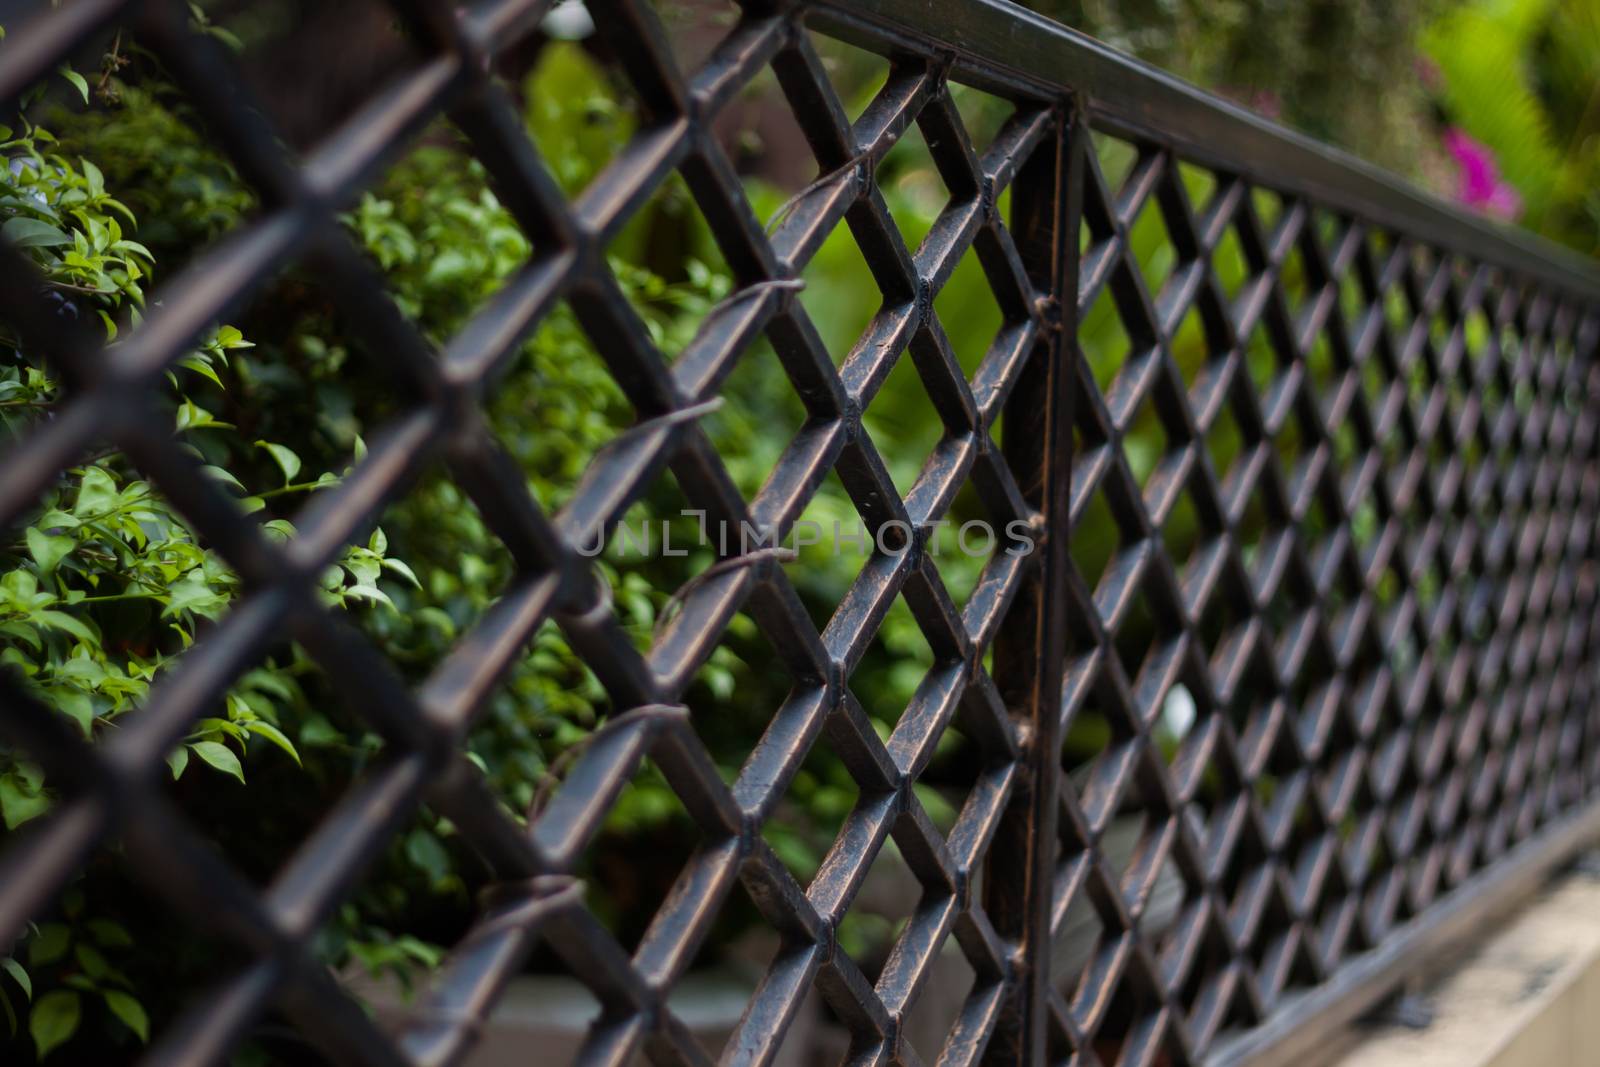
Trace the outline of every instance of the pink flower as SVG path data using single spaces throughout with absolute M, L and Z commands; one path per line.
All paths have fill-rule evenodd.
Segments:
M 1522 202 L 1517 190 L 1499 175 L 1497 162 L 1491 149 L 1456 127 L 1451 127 L 1444 132 L 1444 144 L 1459 169 L 1455 199 L 1464 205 L 1497 218 L 1513 220 L 1521 213 Z

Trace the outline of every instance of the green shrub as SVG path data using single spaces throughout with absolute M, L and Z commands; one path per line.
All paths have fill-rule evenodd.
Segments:
M 51 486 L 22 527 L 0 544 L 0 659 L 39 699 L 68 718 L 91 740 L 115 729 L 239 594 L 237 577 L 120 452 L 108 450 L 86 458 Z M 96 324 L 110 341 L 139 322 L 157 262 L 150 249 L 135 239 L 136 214 L 110 192 L 104 172 L 91 159 L 59 144 L 49 131 L 24 119 L 18 130 L 0 130 L 0 147 L 10 164 L 0 175 L 0 211 L 5 235 L 34 259 L 59 315 Z M 0 1002 L 12 1032 L 17 1032 L 18 988 L 32 1003 L 30 1031 L 40 1055 L 71 1035 L 82 1018 L 102 1015 L 145 1037 L 143 994 L 124 969 L 135 939 L 117 916 L 85 905 L 81 887 L 67 896 L 58 919 L 33 928 L 23 958 L 4 961 L 17 987 L 0 989 Z M 339 481 L 332 470 L 310 478 L 291 447 L 264 438 L 248 439 L 214 413 L 251 342 L 234 326 L 220 325 L 172 370 L 164 399 L 176 436 L 202 457 L 219 447 L 234 455 L 258 454 L 281 471 L 282 483 L 241 501 L 246 510 L 270 511 L 273 500 Z M 301 756 L 286 730 L 306 714 L 298 651 L 285 660 L 269 659 L 241 677 L 213 715 L 200 719 L 168 759 L 174 779 L 193 774 L 193 758 L 243 783 L 246 764 L 264 745 L 297 763 Z M 8 357 L 0 367 L 0 425 L 8 438 L 24 436 L 62 400 L 62 387 L 45 360 L 0 326 Z M 46 813 L 55 799 L 54 787 L 24 754 L 0 748 L 0 813 L 9 832 Z M 387 563 L 378 545 L 350 549 L 324 583 L 325 598 L 340 605 L 375 594 L 371 571 Z M 204 470 L 221 484 L 240 486 L 233 473 L 213 463 Z M 264 528 L 279 539 L 293 535 L 284 518 L 268 518 Z
M 68 471 L 0 552 L 0 657 L 92 740 L 112 729 L 241 596 L 237 577 L 118 451 Z M 16 160 L 0 191 L 7 238 L 21 238 L 68 312 L 98 318 L 111 341 L 136 326 L 150 279 L 186 263 L 252 213 L 255 198 L 194 127 L 184 102 L 138 62 L 87 109 L 37 100 L 24 114 L 47 113 L 59 137 L 33 121 L 5 135 L 4 151 Z M 400 408 L 395 390 L 309 274 L 295 267 L 175 368 L 164 397 L 181 440 L 274 536 L 292 537 L 295 510 L 364 455 L 363 437 Z M 267 879 L 382 748 L 380 740 L 346 712 L 321 669 L 299 646 L 286 642 L 242 678 L 169 759 L 185 814 L 247 874 Z M 3 964 L 14 980 L 0 995 L 22 1055 L 45 1054 L 70 1039 L 78 1050 L 111 1048 L 145 1038 L 224 957 L 202 945 L 183 944 L 183 925 L 141 901 L 115 852 L 84 873 Z M 442 125 L 347 213 L 345 224 L 386 277 L 396 304 L 433 343 L 446 340 L 525 262 L 531 248 L 452 129 Z M 421 680 L 512 579 L 511 560 L 457 485 L 436 471 L 387 511 L 366 544 L 349 548 L 324 589 L 411 682 Z M 566 306 L 548 316 L 489 398 L 487 416 L 543 506 L 558 509 L 594 453 L 632 419 L 631 408 Z M 329 964 L 402 972 L 432 965 L 469 919 L 476 868 L 445 823 L 426 813 L 393 846 L 320 940 Z M 579 741 L 610 709 L 604 692 L 553 624 L 544 626 L 491 700 L 468 745 L 513 813 L 525 811 L 555 754 Z M 675 351 L 729 284 L 709 235 L 677 182 L 617 241 L 612 266 L 661 345 Z M 571 192 L 583 187 L 626 137 L 632 120 L 598 66 L 573 45 L 553 45 L 531 78 L 529 126 Z M 762 640 L 742 615 L 703 671 L 690 699 L 727 708 L 706 737 L 731 776 L 788 687 L 769 673 Z M 713 560 L 704 549 L 687 560 L 615 557 L 602 562 L 621 619 L 644 647 L 667 594 Z M 789 862 L 814 868 L 845 810 L 838 765 L 823 765 L 790 791 L 800 806 L 773 837 Z M 647 767 L 612 811 L 595 862 L 644 833 L 683 836 L 688 818 L 658 773 Z M 22 437 L 63 398 L 47 362 L 8 336 L 0 411 L 7 437 Z M 776 456 L 739 419 L 793 401 L 779 379 L 752 377 L 717 425 L 736 477 L 753 488 Z M 49 811 L 57 791 L 24 754 L 0 749 L 0 805 L 9 831 Z M 625 935 L 643 928 L 653 904 L 625 886 L 601 890 L 591 905 Z M 678 225 L 685 243 L 672 282 L 642 265 L 661 225 Z M 817 576 L 807 592 L 823 616 L 843 594 L 854 568 Z M 640 507 L 668 515 L 682 502 L 664 486 Z M 901 676 L 895 697 L 902 706 L 916 680 Z

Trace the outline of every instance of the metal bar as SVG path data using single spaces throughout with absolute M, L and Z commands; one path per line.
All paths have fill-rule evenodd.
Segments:
M 1052 236 L 1049 263 L 1032 264 L 1025 250 L 1024 261 L 1041 282 L 1049 280 L 1049 373 L 1045 392 L 1048 409 L 1042 440 L 1044 451 L 1044 556 L 1040 583 L 1044 604 L 1033 706 L 1033 839 L 1030 845 L 1030 899 L 1027 905 L 1033 923 L 1024 946 L 1028 957 L 1028 1063 L 1046 1063 L 1048 1013 L 1054 940 L 1053 903 L 1059 841 L 1057 823 L 1062 771 L 1062 702 L 1069 637 L 1067 585 L 1072 570 L 1069 547 L 1073 457 L 1072 427 L 1077 378 L 1074 350 L 1078 324 L 1079 236 L 1082 220 L 1084 163 L 1090 150 L 1089 131 L 1077 113 L 1067 113 L 1059 118 L 1055 142 L 1055 184 L 1049 205 Z M 1043 205 L 1032 205 L 1028 210 L 1042 212 Z
M 1056 826 L 1060 768 L 1061 691 L 1067 640 L 1065 584 L 1070 568 L 1067 539 L 1071 465 L 1072 345 L 1076 322 L 1077 241 L 1085 132 L 1061 109 L 1055 113 L 1052 135 L 1023 162 L 1013 188 L 1011 231 L 1037 300 L 1045 310 L 1045 325 L 1018 388 L 1005 404 L 1005 455 L 1026 500 L 1045 520 L 1038 537 L 1038 579 L 1025 586 L 995 638 L 995 676 L 1005 702 L 1024 728 L 1027 771 L 998 830 L 985 873 L 985 910 L 999 933 L 1018 942 L 1020 967 L 1014 1001 L 1005 1007 L 985 1063 L 1044 1063 L 1046 1002 L 1050 979 L 1051 904 L 1057 853 Z
M 43 767 L 62 799 L 0 851 L 0 939 L 13 937 L 114 839 L 132 851 L 153 894 L 198 922 L 246 962 L 157 1034 L 145 1062 L 215 1063 L 274 1011 L 334 1063 L 458 1062 L 535 946 L 600 1003 L 577 1063 L 712 1063 L 670 1000 L 740 888 L 782 944 L 720 1058 L 729 1067 L 772 1064 L 811 994 L 826 1000 L 852 1063 L 1293 1063 L 1600 831 L 1600 586 L 1600 267 L 1461 213 L 1346 155 L 1273 125 L 1003 0 L 742 0 L 743 16 L 692 70 L 646 0 L 589 0 L 604 42 L 593 55 L 642 96 L 634 128 L 585 189 L 563 192 L 493 71 L 508 49 L 536 50 L 543 0 L 481 0 L 458 9 L 393 0 L 421 54 L 317 144 L 291 159 L 227 49 L 194 34 L 182 0 L 87 0 L 18 24 L 0 90 L 10 98 L 125 14 L 266 209 L 161 286 L 115 350 L 59 315 L 25 250 L 0 244 L 0 315 L 68 386 L 55 411 L 5 444 L 0 515 L 13 522 L 93 447 L 112 445 L 239 574 L 246 594 L 114 730 L 90 744 L 22 686 L 0 678 L 0 737 Z M 201 470 L 162 407 L 165 371 L 196 337 L 307 255 L 376 370 L 400 384 L 364 458 L 295 516 L 296 535 L 283 547 Z M 385 741 L 384 759 L 331 805 L 260 889 L 216 851 L 165 789 L 166 755 L 285 627 L 329 674 L 327 695 Z M 333 219 L 434 121 L 458 123 L 532 247 L 527 261 L 437 348 L 390 301 L 384 278 Z M 416 683 L 315 591 L 315 579 L 439 458 L 515 563 L 505 590 Z M 483 859 L 490 893 L 396 1045 L 312 958 L 312 937 L 427 801 Z M 708 520 L 773 538 L 794 531 L 832 474 L 877 544 L 820 626 L 784 553 L 722 543 L 713 566 L 660 596 L 678 609 L 643 648 L 622 624 L 591 555 L 667 476 Z M 570 474 L 562 507 L 535 501 L 518 450 L 496 440 L 489 404 L 537 329 L 565 304 L 638 419 Z M 610 719 L 560 761 L 521 823 L 460 748 L 502 684 L 549 624 L 605 692 Z M 731 267 L 732 286 L 670 359 L 607 260 L 607 244 L 679 178 Z M 621 796 L 647 765 L 674 794 L 699 841 L 630 951 L 577 881 Z M 765 335 L 804 422 L 749 501 L 702 420 Z M 763 227 L 724 144 L 742 98 L 769 71 L 816 161 L 817 177 Z M 701 739 L 738 718 L 695 680 L 744 615 L 793 687 L 731 755 Z M 828 752 L 858 792 L 816 874 L 803 885 L 767 840 L 808 760 Z M 830 352 L 798 291 L 834 235 L 854 243 L 883 304 L 852 343 Z M 1034 552 L 993 551 L 964 604 L 947 588 L 934 540 L 969 488 L 1012 543 L 1019 523 Z M 857 958 L 843 933 L 891 847 L 920 899 L 879 959 Z M 915 129 L 948 198 L 912 249 L 882 184 Z M 885 660 L 885 620 L 908 608 L 929 657 L 906 707 L 884 708 L 862 671 Z M 983 353 L 960 352 L 940 295 L 972 253 L 1002 322 Z M 977 976 L 938 1050 L 913 1043 L 913 1018 L 948 948 Z M 846 38 L 886 58 L 887 79 L 853 121 L 812 34 Z M 868 409 L 906 387 L 932 411 L 914 482 Z M 955 82 L 997 92 L 1015 108 L 988 145 L 975 145 Z M 953 769 L 971 777 L 948 829 L 927 800 Z M 1132 170 L 1114 187 L 1090 131 L 1124 142 Z M 1132 237 L 1163 227 L 1159 259 Z
M 1389 931 L 1379 946 L 1359 957 L 1329 981 L 1286 1000 L 1274 1018 L 1218 1046 L 1205 1062 L 1212 1067 L 1274 1067 L 1306 1062 L 1333 1035 L 1353 1023 L 1395 989 L 1407 977 L 1425 969 L 1438 953 L 1481 929 L 1482 924 L 1537 890 L 1551 871 L 1600 838 L 1600 807 L 1592 806 L 1512 850 L 1488 874 L 1434 902 L 1421 916 Z

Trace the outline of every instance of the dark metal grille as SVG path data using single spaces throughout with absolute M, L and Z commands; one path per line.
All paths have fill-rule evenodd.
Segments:
M 9 100 L 109 22 L 126 18 L 170 68 L 265 208 L 158 292 L 159 306 L 115 349 L 47 314 L 20 254 L 0 247 L 0 313 L 59 364 L 74 396 L 5 455 L 0 514 L 13 523 L 78 456 L 107 441 L 125 451 L 240 574 L 250 592 L 108 741 L 90 750 L 15 684 L 4 681 L 2 729 L 72 795 L 0 859 L 0 931 L 14 935 L 105 839 L 121 839 L 156 892 L 255 961 L 200 999 L 146 1054 L 150 1063 L 217 1063 L 265 1011 L 279 1009 L 332 1061 L 382 1065 L 455 1063 L 537 942 L 547 943 L 602 1004 L 580 1062 L 706 1063 L 709 1057 L 666 1002 L 738 882 L 784 942 L 721 1059 L 767 1064 L 813 987 L 851 1032 L 851 1063 L 921 1063 L 902 1026 L 936 956 L 953 937 L 977 976 L 938 1062 L 1177 1064 L 1292 1053 L 1381 996 L 1412 957 L 1569 853 L 1596 827 L 1600 708 L 1595 702 L 1600 288 L 1593 265 L 1491 229 L 1010 6 L 979 1 L 752 4 L 699 69 L 684 72 L 643 0 L 591 2 L 603 43 L 646 103 L 639 132 L 579 197 L 562 197 L 489 60 L 533 32 L 546 3 L 395 4 L 427 58 L 292 163 L 220 48 L 187 32 L 182 3 L 81 0 L 8 26 L 0 98 Z M 340 488 L 321 495 L 288 545 L 272 544 L 174 441 L 154 401 L 165 367 L 286 263 L 310 259 L 411 399 Z M 385 755 L 261 893 L 224 864 L 159 791 L 162 756 L 282 632 L 303 642 L 387 743 Z M 400 316 L 334 219 L 433 117 L 446 113 L 463 130 L 536 250 L 504 289 L 437 353 Z M 583 553 L 667 469 L 710 520 L 787 532 L 833 470 L 872 531 L 912 530 L 902 551 L 876 553 L 820 633 L 775 557 L 707 575 L 645 654 L 621 631 Z M 439 456 L 512 553 L 518 577 L 424 684 L 409 692 L 392 665 L 315 596 L 317 575 Z M 313 957 L 309 942 L 384 844 L 425 802 L 450 819 L 493 869 L 501 886 L 399 1032 L 383 1032 Z M 488 426 L 480 402 L 519 345 L 558 301 L 569 301 L 641 421 L 598 455 L 559 514 L 543 513 Z M 497 680 L 552 618 L 622 710 L 586 749 L 527 827 L 500 805 L 459 746 Z M 665 359 L 605 263 L 606 243 L 676 170 L 686 181 L 737 281 L 675 361 Z M 657 764 L 704 839 L 631 957 L 586 907 L 574 865 L 645 758 Z M 741 609 L 777 649 L 794 688 L 731 786 L 720 775 L 678 700 Z M 746 502 L 694 415 L 764 332 L 809 415 L 759 495 Z M 710 127 L 744 85 L 772 69 L 822 174 L 769 236 Z M 814 881 L 798 885 L 760 831 L 813 745 L 835 751 L 860 786 L 860 800 Z M 884 294 L 884 307 L 838 369 L 791 285 L 837 227 L 847 226 Z M 884 743 L 851 693 L 850 678 L 896 597 L 904 597 L 933 648 L 936 664 Z M 926 549 L 930 531 L 969 479 L 997 519 L 1027 522 L 1040 551 L 994 557 L 968 604 L 957 609 Z M 839 921 L 891 836 L 922 887 L 922 898 L 875 983 L 835 940 Z M 912 359 L 944 435 L 909 493 L 898 492 L 861 416 L 896 360 Z M 921 246 L 908 250 L 875 182 L 875 167 L 915 121 L 952 197 Z M 1005 324 L 970 382 L 946 342 L 933 300 L 967 251 L 976 250 Z M 982 751 L 982 773 L 948 837 L 935 827 L 912 788 L 953 721 Z M 893 59 L 887 85 L 851 123 L 803 27 L 845 37 Z M 1016 112 L 980 156 L 949 93 L 952 78 L 1014 99 Z M 1062 768 L 1062 733 L 1089 708 L 1111 724 L 1111 738 L 1087 769 Z M 1128 354 L 1106 379 L 1076 340 L 1101 305 Z M 1086 910 L 1096 932 L 1087 963 L 1063 977 L 1051 965 L 1061 927 Z M 1103 502 L 1119 543 L 1096 565 L 1071 534 Z M 1196 707 L 1175 752 L 1156 743 L 1156 722 L 1179 684 Z M 1167 236 L 1163 277 L 1135 254 L 1129 228 L 1156 211 Z M 1089 129 L 1132 145 L 1128 177 L 1109 184 Z M 1140 813 L 1132 857 L 1111 863 L 1103 835 L 1127 811 Z M 1158 424 L 1165 449 L 1151 462 L 1123 447 L 1135 426 Z M 1205 362 L 1180 367 L 1172 341 L 1184 329 L 1204 335 Z M 1245 279 L 1227 284 L 1215 261 L 1225 243 L 1243 255 Z M 1161 884 L 1179 887 L 1167 921 L 1149 920 Z M 1211 195 L 1193 203 L 1181 164 L 1205 172 Z M 1251 376 L 1250 345 L 1273 352 L 1272 373 Z M 1196 534 L 1171 535 L 1181 508 Z

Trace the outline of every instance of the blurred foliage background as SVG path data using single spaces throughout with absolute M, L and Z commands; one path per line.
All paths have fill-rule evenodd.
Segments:
M 1398 171 L 1463 204 L 1593 253 L 1600 233 L 1600 12 L 1590 0 L 1130 0 L 1043 0 L 1037 9 L 1273 117 Z M 112 341 L 137 327 L 151 293 L 257 210 L 256 198 L 200 131 L 189 105 L 137 39 L 102 39 L 0 122 L 0 226 L 36 260 L 61 314 L 100 322 Z M 21 529 L 0 539 L 0 660 L 92 740 L 110 736 L 241 596 L 233 573 L 121 454 L 109 450 L 68 471 Z M 166 399 L 177 435 L 275 536 L 292 537 L 299 508 L 361 461 L 367 439 L 404 403 L 381 353 L 368 352 L 308 266 L 291 267 L 174 369 Z M 0 1057 L 120 1063 L 178 1010 L 188 994 L 239 962 L 140 893 L 127 857 L 106 849 L 0 962 Z M 171 754 L 171 797 L 241 870 L 265 883 L 382 749 L 307 651 L 285 638 Z M 534 252 L 457 131 L 441 121 L 342 218 L 408 317 L 435 344 L 448 339 Z M 512 562 L 459 488 L 435 469 L 324 577 L 324 594 L 413 682 L 421 681 L 512 579 Z M 193 6 L 194 29 L 234 51 L 291 149 L 304 152 L 351 115 L 366 91 L 419 58 L 377 3 L 219 0 Z M 575 316 L 563 306 L 529 339 L 489 401 L 489 420 L 544 508 L 559 509 L 591 458 L 635 417 Z M 414 982 L 465 929 L 485 873 L 448 823 L 424 812 L 327 928 L 320 948 L 331 967 Z M 568 195 L 581 191 L 639 128 L 637 99 L 570 3 L 541 39 L 505 58 L 499 72 L 522 105 L 527 130 Z M 604 692 L 552 624 L 542 629 L 475 729 L 469 748 L 512 813 L 523 814 L 557 758 L 612 713 Z M 730 276 L 685 185 L 670 181 L 607 250 L 623 288 L 669 359 L 731 288 Z M 625 794 L 587 860 L 591 905 L 629 946 L 637 941 L 698 836 L 661 776 L 648 766 Z M 729 779 L 790 688 L 758 627 L 742 614 L 685 697 L 697 727 Z M 742 492 L 753 497 L 806 417 L 770 345 L 747 352 L 705 424 Z M 734 101 L 719 128 L 758 216 L 769 219 L 818 169 L 770 73 Z M 815 871 L 857 794 L 849 775 L 821 744 L 788 791 L 766 835 L 803 884 Z M 807 267 L 801 299 L 834 359 L 842 362 L 883 299 L 844 226 Z M 850 685 L 885 737 L 934 660 L 911 613 L 899 602 Z M 909 359 L 901 359 L 864 421 L 902 493 L 939 438 L 939 421 Z M 674 558 L 611 546 L 602 563 L 620 620 L 643 649 L 671 592 L 715 561 L 708 547 Z M 876 172 L 908 247 L 924 236 L 948 197 L 916 128 Z M 1000 309 L 970 253 L 934 305 L 964 371 L 974 373 L 1002 325 Z M 63 393 L 41 353 L 25 350 L 0 321 L 0 430 L 10 439 L 51 416 Z M 59 795 L 26 753 L 0 748 L 0 845 L 52 811 Z M 919 792 L 935 822 L 948 828 L 978 769 L 970 743 L 951 729 Z M 863 561 L 814 548 L 788 571 L 818 627 L 824 625 Z M 817 39 L 826 67 L 850 115 L 859 114 L 886 78 L 883 59 Z M 730 6 L 698 1 L 662 8 L 685 61 L 704 56 L 733 20 Z M 1083 322 L 1082 342 L 1102 386 L 1114 380 L 1129 345 L 1116 308 L 1106 299 Z M 870 972 L 882 963 L 903 910 L 862 905 L 840 936 Z M 760 926 L 747 902 L 734 901 L 702 962 L 744 965 Z M 1076 533 L 1073 559 L 1091 584 L 1120 546 L 1116 526 L 1101 508 Z M 695 544 L 683 489 L 664 477 L 628 518 L 673 520 L 675 544 Z M 1173 265 L 1162 221 L 1152 208 L 1130 234 L 1152 289 Z M 980 151 L 1010 112 L 1009 102 L 960 87 L 955 100 Z M 1165 429 L 1151 411 L 1125 446 L 1136 477 L 1147 478 L 1165 451 Z M 240 1064 L 292 1061 L 303 1050 L 270 1023 L 241 1054 Z M 831 476 L 803 517 L 852 528 L 857 512 Z M 1104 747 L 1107 726 L 1089 713 L 1074 725 L 1066 759 L 1082 765 Z M 949 552 L 938 565 L 959 605 L 986 562 Z M 1191 377 L 1210 354 L 1194 320 L 1174 340 L 1181 368 Z M 1183 508 L 1162 535 L 1180 559 L 1200 534 Z M 1261 336 L 1250 341 L 1251 375 L 1269 381 L 1280 357 Z M 1218 273 L 1233 286 L 1247 269 L 1235 238 L 1217 250 Z M 1113 180 L 1131 165 L 1135 148 L 1103 139 L 1101 161 Z M 1225 427 L 1206 442 L 1214 466 L 1226 470 L 1240 445 Z M 1136 667 L 1154 623 L 1146 618 L 1126 630 L 1126 659 Z M 1203 171 L 1184 169 L 1185 186 L 1198 207 L 1216 184 Z M 969 487 L 951 517 L 990 519 Z M 1293 263 L 1283 279 L 1292 299 L 1305 284 Z M 1256 205 L 1270 222 L 1280 205 L 1266 192 Z
M 1429 21 L 1458 4 L 1459 0 L 1154 0 L 1032 0 L 1027 6 L 1320 139 L 1337 143 L 1389 168 L 1410 174 L 1418 171 L 1430 101 L 1415 74 L 1417 35 Z
M 1457 127 L 1482 145 L 1521 203 L 1515 210 L 1493 212 L 1588 253 L 1600 248 L 1600 26 L 1600 5 L 1587 0 L 1227 0 L 1032 0 L 1026 5 L 1319 139 L 1332 142 L 1473 207 L 1486 206 L 1461 186 L 1461 156 L 1450 148 L 1444 131 Z

